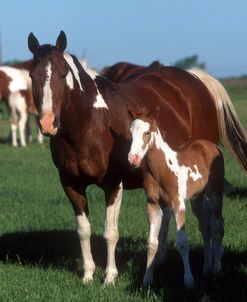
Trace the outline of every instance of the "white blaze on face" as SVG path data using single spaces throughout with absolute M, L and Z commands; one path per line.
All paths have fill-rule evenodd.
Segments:
M 52 75 L 51 66 L 51 62 L 49 62 L 45 68 L 46 73 L 46 77 L 45 84 L 43 88 L 43 95 L 42 108 L 42 112 L 52 112 L 52 98 L 51 81 L 51 73 Z
M 128 157 L 130 161 L 131 156 L 136 155 L 137 155 L 141 162 L 147 152 L 149 147 L 151 143 L 151 139 L 145 146 L 143 139 L 143 136 L 145 132 L 149 132 L 150 130 L 150 124 L 140 119 L 136 119 L 132 122 L 130 130 L 132 137 L 132 142 L 130 151 Z

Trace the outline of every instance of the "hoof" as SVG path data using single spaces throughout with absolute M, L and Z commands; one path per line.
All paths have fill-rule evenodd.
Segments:
M 104 285 L 111 285 L 109 284 L 115 285 L 115 280 L 118 275 L 118 271 L 117 270 L 113 270 L 108 272 L 107 273 L 104 281 Z
M 184 277 L 184 282 L 185 286 L 187 289 L 191 289 L 193 288 L 195 283 L 194 278 L 191 274 L 189 277 L 188 275 L 185 279 Z
M 143 286 L 146 287 L 150 286 L 153 282 L 153 275 L 151 275 L 145 274 L 143 280 Z

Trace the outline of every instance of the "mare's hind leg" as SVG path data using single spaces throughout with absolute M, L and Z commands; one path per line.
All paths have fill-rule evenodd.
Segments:
M 92 257 L 90 240 L 91 234 L 91 227 L 88 218 L 88 208 L 85 189 L 82 188 L 80 183 L 78 183 L 74 180 L 72 180 L 61 173 L 60 174 L 60 178 L 63 188 L 71 203 L 73 207 L 76 216 L 77 226 L 77 230 L 80 242 L 82 253 L 84 265 L 84 269 L 83 284 L 93 280 L 93 276 L 95 269 L 95 264 Z
M 110 190 L 107 191 L 105 195 L 107 206 L 106 210 L 105 225 L 104 237 L 106 241 L 107 245 L 107 259 L 106 274 L 104 284 L 109 284 L 114 283 L 118 273 L 115 260 L 115 253 L 116 245 L 119 239 L 118 222 L 120 209 L 122 198 L 123 187 L 122 182 Z
M 184 270 L 184 283 L 187 288 L 192 288 L 194 284 L 194 278 L 191 272 L 189 260 L 189 245 L 185 230 L 185 208 L 183 209 L 180 205 L 179 208 L 175 208 L 173 209 L 175 218 L 177 231 L 176 232 L 176 247 L 178 250 L 181 256 L 183 262 Z
M 221 270 L 221 260 L 222 246 L 222 242 L 224 234 L 224 222 L 222 214 L 223 196 L 224 195 L 220 193 L 218 194 L 214 193 L 210 193 L 209 200 L 206 201 L 207 205 L 210 215 L 210 228 L 211 232 L 212 248 L 211 246 L 212 252 L 212 266 L 213 264 L 212 270 L 213 274 L 218 274 Z
M 191 204 L 192 210 L 197 219 L 198 219 L 199 229 L 201 233 L 203 241 L 204 249 L 204 260 L 203 273 L 204 277 L 208 276 L 212 271 L 211 247 L 211 237 L 210 222 L 210 218 L 209 214 L 207 210 L 206 201 L 207 197 L 202 193 L 195 199 L 191 201 Z

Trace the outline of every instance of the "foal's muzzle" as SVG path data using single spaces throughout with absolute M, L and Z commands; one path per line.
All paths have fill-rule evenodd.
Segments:
M 134 168 L 138 168 L 140 166 L 141 162 L 141 158 L 136 154 L 130 154 L 129 152 L 128 159 L 128 160 L 132 167 L 133 166 Z

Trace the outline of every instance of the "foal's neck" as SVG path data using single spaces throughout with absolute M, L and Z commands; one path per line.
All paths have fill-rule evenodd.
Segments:
M 162 137 L 160 132 L 158 128 L 156 132 L 153 132 L 154 138 L 153 143 L 153 147 L 149 150 L 158 150 L 158 151 L 163 153 L 165 157 L 165 161 L 168 166 L 170 166 L 177 162 L 177 152 L 172 149 L 168 144 Z

